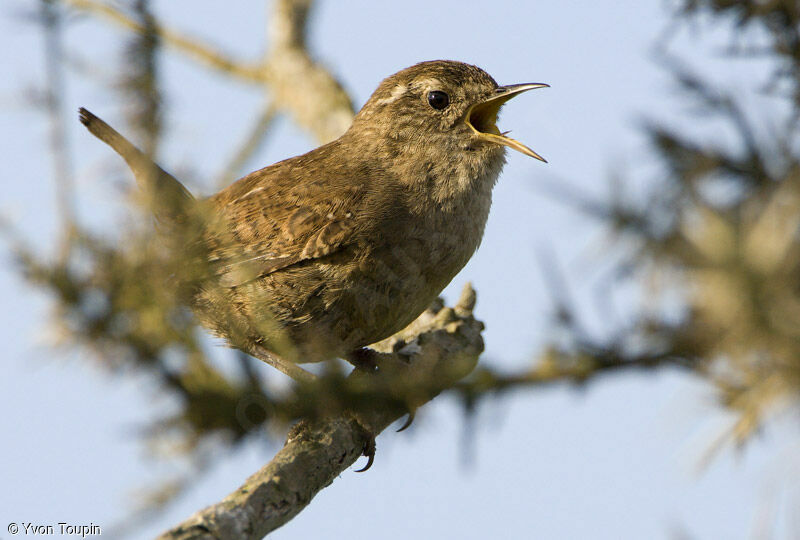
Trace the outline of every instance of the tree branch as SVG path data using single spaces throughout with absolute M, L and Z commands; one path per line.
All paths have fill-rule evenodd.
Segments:
M 264 103 L 255 121 L 240 145 L 221 172 L 217 175 L 216 186 L 221 189 L 229 185 L 232 179 L 237 178 L 242 174 L 242 170 L 248 161 L 257 151 L 264 142 L 276 116 L 277 110 L 272 100 Z
M 267 63 L 269 75 L 268 82 L 277 106 L 289 111 L 296 122 L 314 135 L 318 142 L 326 143 L 337 138 L 346 131 L 352 121 L 354 110 L 350 97 L 327 68 L 312 58 L 305 43 L 305 32 L 308 13 L 312 5 L 312 0 L 276 0 L 269 22 L 270 51 Z
M 68 256 L 71 237 L 74 233 L 76 217 L 74 194 L 74 183 L 72 163 L 68 149 L 67 133 L 63 105 L 63 97 L 65 93 L 65 81 L 62 62 L 64 57 L 63 44 L 62 15 L 60 8 L 54 0 L 40 0 L 40 10 L 45 39 L 45 66 L 46 86 L 44 106 L 50 121 L 49 136 L 50 152 L 53 158 L 53 176 L 55 180 L 56 203 L 65 241 L 61 243 L 62 248 L 60 255 L 62 260 Z
M 312 5 L 311 0 L 275 0 L 269 23 L 270 42 L 268 52 L 261 61 L 250 63 L 233 57 L 205 43 L 159 24 L 154 24 L 151 29 L 162 42 L 212 68 L 247 82 L 263 84 L 270 89 L 276 109 L 288 111 L 299 125 L 314 135 L 319 143 L 329 142 L 344 133 L 352 121 L 354 110 L 350 97 L 330 71 L 309 54 L 305 40 L 305 29 L 309 11 Z M 67 5 L 104 18 L 127 29 L 141 33 L 147 30 L 143 25 L 120 9 L 96 0 L 66 0 Z
M 260 63 L 252 64 L 230 56 L 223 52 L 207 45 L 199 40 L 156 24 L 153 29 L 160 39 L 165 43 L 210 67 L 249 82 L 262 82 L 264 78 L 263 67 Z M 139 33 L 143 33 L 147 30 L 144 25 L 117 7 L 95 0 L 65 0 L 65 4 L 79 10 L 102 17 L 124 28 Z
M 289 521 L 307 506 L 316 494 L 328 485 L 359 458 L 377 435 L 406 412 L 422 405 L 473 371 L 483 347 L 481 332 L 483 325 L 472 316 L 476 294 L 468 284 L 455 308 L 440 307 L 428 310 L 400 335 L 377 345 L 383 349 L 391 348 L 398 352 L 380 353 L 378 373 L 355 371 L 346 379 L 348 391 L 359 389 L 383 393 L 405 403 L 405 407 L 367 406 L 313 422 L 302 422 L 292 430 L 285 445 L 270 463 L 246 480 L 244 484 L 221 501 L 199 512 L 159 537 L 163 540 L 212 539 L 259 539 Z M 312 384 L 305 390 L 315 391 Z

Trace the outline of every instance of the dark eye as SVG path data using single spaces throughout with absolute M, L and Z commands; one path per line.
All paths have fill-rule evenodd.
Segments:
M 449 105 L 449 97 L 446 93 L 442 91 L 435 90 L 429 92 L 427 97 L 429 105 L 433 108 L 437 110 L 441 110 L 445 108 Z

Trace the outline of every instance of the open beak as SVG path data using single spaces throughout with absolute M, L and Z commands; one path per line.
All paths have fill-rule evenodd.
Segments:
M 495 94 L 482 102 L 472 105 L 467 111 L 465 121 L 472 130 L 483 139 L 507 146 L 546 163 L 545 159 L 528 147 L 516 140 L 506 136 L 507 132 L 501 133 L 496 125 L 498 113 L 503 104 L 512 98 L 526 91 L 550 86 L 546 84 L 536 83 L 525 83 L 498 87 Z

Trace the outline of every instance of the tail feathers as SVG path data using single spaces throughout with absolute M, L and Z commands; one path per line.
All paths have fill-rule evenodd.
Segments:
M 127 139 L 104 121 L 82 106 L 79 110 L 79 120 L 96 137 L 107 144 L 124 159 L 133 173 L 140 187 L 145 193 L 151 204 L 152 210 L 158 220 L 166 225 L 176 225 L 185 223 L 195 200 L 189 191 L 174 177 L 165 171 Z

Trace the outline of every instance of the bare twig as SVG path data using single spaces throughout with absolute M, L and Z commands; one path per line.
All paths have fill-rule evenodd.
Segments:
M 319 142 L 327 142 L 341 135 L 350 125 L 354 112 L 350 98 L 341 85 L 325 67 L 311 57 L 305 43 L 305 26 L 312 2 L 308 0 L 276 0 L 269 22 L 271 36 L 269 53 L 259 61 L 254 63 L 235 58 L 196 39 L 155 23 L 150 28 L 164 43 L 214 69 L 244 81 L 269 86 L 275 107 L 289 112 L 298 124 L 312 133 Z M 107 19 L 134 32 L 147 32 L 147 28 L 120 9 L 96 0 L 64 0 L 72 7 Z
M 156 160 L 162 130 L 161 111 L 162 100 L 158 77 L 158 60 L 161 46 L 157 31 L 157 21 L 152 12 L 150 0 L 135 0 L 132 6 L 135 16 L 144 30 L 132 36 L 125 50 L 121 80 L 117 86 L 122 93 L 129 123 L 135 131 L 135 138 L 149 157 Z
M 209 46 L 197 39 L 166 28 L 159 24 L 155 24 L 153 28 L 163 42 L 188 55 L 207 66 L 249 82 L 260 82 L 264 80 L 263 66 L 259 63 L 253 64 L 234 58 L 219 50 Z M 95 0 L 64 0 L 65 4 L 77 9 L 102 17 L 118 25 L 133 31 L 142 33 L 148 30 L 145 26 L 121 10 L 111 5 Z
M 277 112 L 275 105 L 270 101 L 265 103 L 260 113 L 253 124 L 243 142 L 223 170 L 218 176 L 216 184 L 220 189 L 226 186 L 234 179 L 238 177 L 242 169 L 247 162 L 262 144 L 267 135 L 275 117 Z
M 538 387 L 545 385 L 566 382 L 578 384 L 599 380 L 598 376 L 633 370 L 652 370 L 665 367 L 676 367 L 684 369 L 698 369 L 698 360 L 670 354 L 662 354 L 642 355 L 629 358 L 615 351 L 591 351 L 569 354 L 554 350 L 546 352 L 537 364 L 529 371 L 511 374 L 499 374 L 487 369 L 478 370 L 471 379 L 460 384 L 455 388 L 469 399 L 486 397 L 492 394 L 521 388 Z
M 65 240 L 61 244 L 65 249 L 69 249 L 75 218 L 73 196 L 73 172 L 68 150 L 62 97 L 65 87 L 63 75 L 63 49 L 61 41 L 61 17 L 57 0 L 40 0 L 41 18 L 45 34 L 46 92 L 45 108 L 50 122 L 49 140 L 53 164 L 53 174 L 56 186 L 57 207 Z M 62 252 L 61 256 L 65 257 L 67 252 Z

